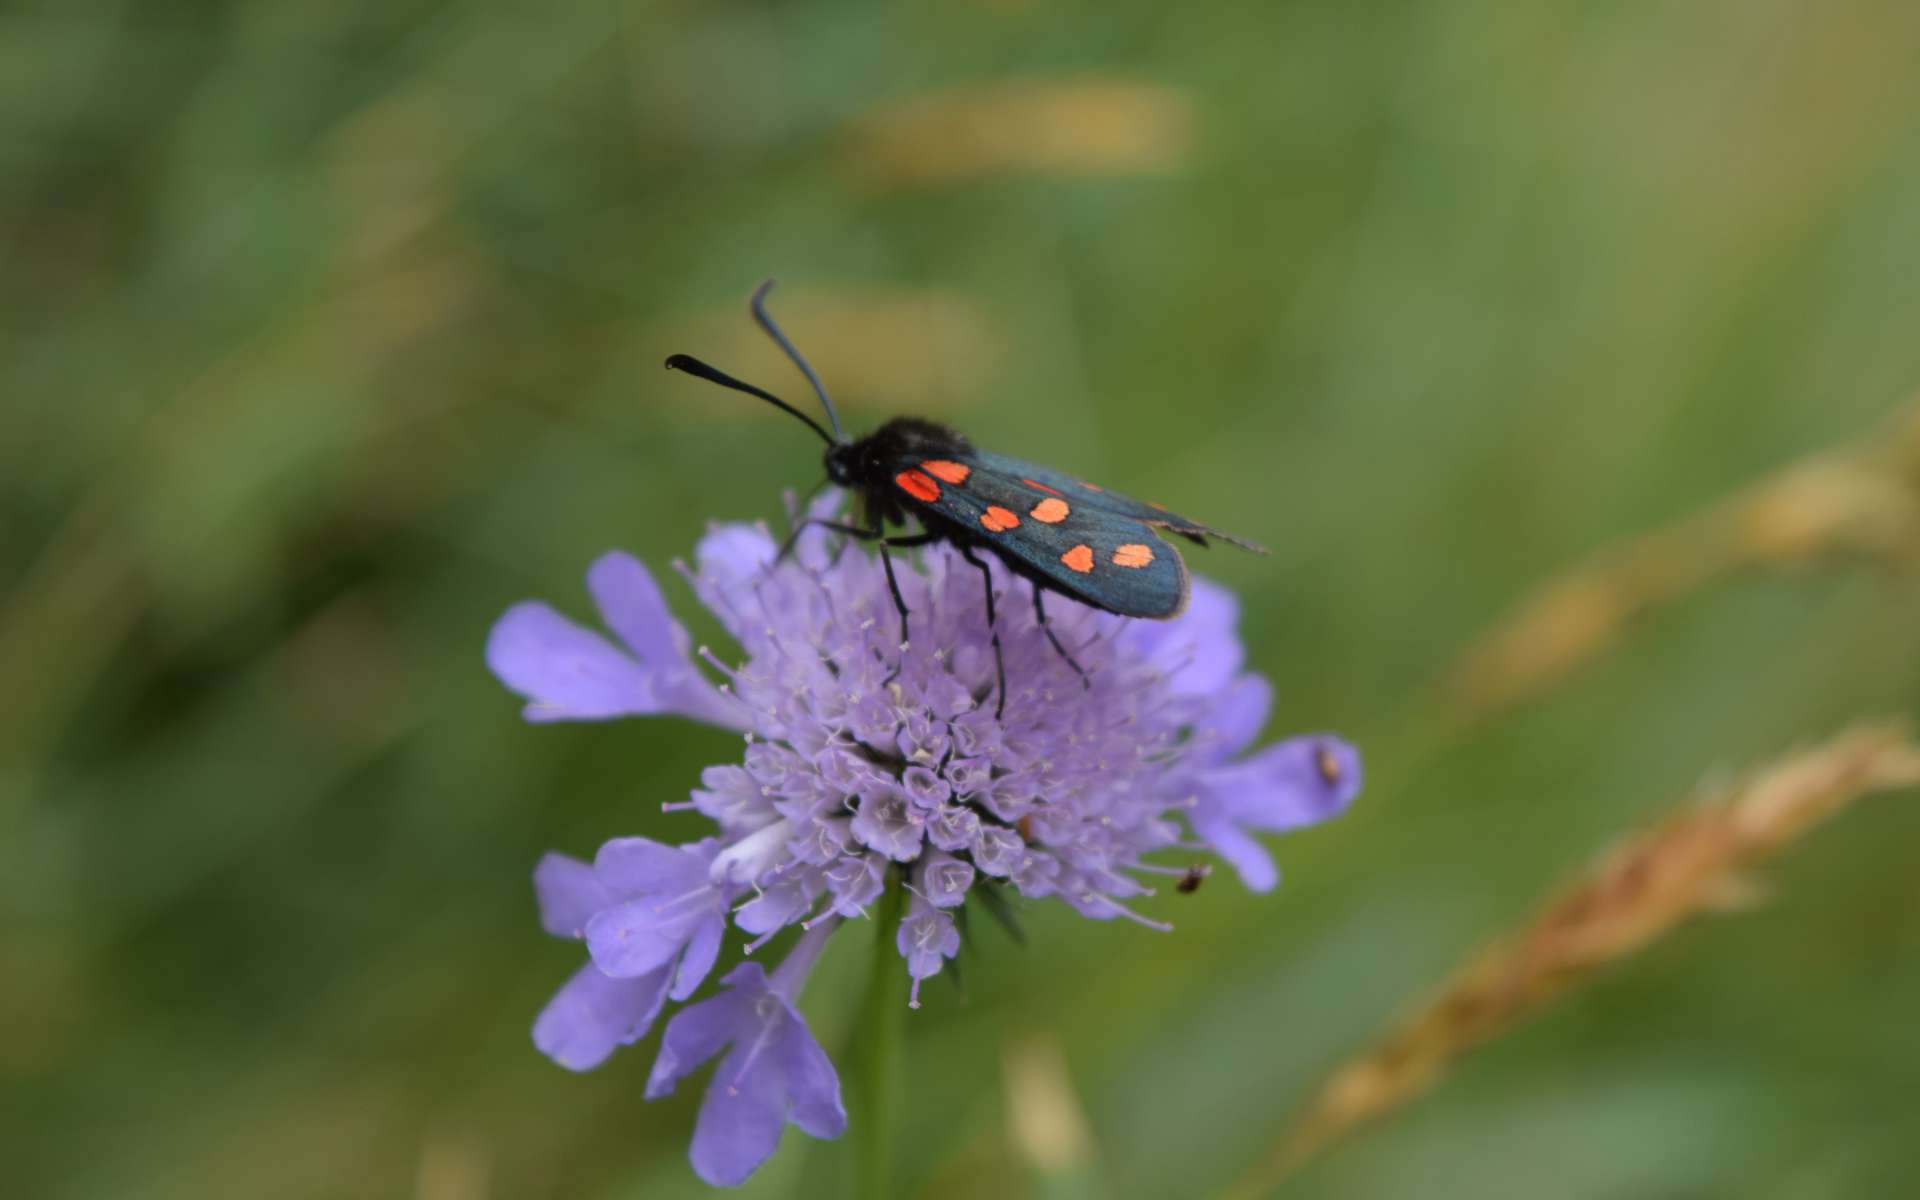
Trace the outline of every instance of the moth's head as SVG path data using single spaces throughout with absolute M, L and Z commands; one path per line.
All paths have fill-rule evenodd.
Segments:
M 861 475 L 860 464 L 859 443 L 838 441 L 829 444 L 824 454 L 823 459 L 828 478 L 836 485 L 843 487 L 853 486 Z

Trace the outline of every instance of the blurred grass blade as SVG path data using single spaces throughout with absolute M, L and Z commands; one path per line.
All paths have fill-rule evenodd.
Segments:
M 1000 82 L 912 97 L 863 118 L 849 134 L 845 157 L 850 172 L 875 191 L 945 187 L 1013 175 L 1056 177 L 1164 175 L 1182 171 L 1192 157 L 1195 121 L 1193 106 L 1183 93 L 1159 84 L 1121 77 Z
M 1032 1195 L 1038 1200 L 1086 1200 L 1106 1194 L 1097 1171 L 1095 1147 L 1082 1106 L 1073 1087 L 1066 1059 L 1058 1041 L 1047 1037 L 1034 1037 L 1008 1043 L 1003 1050 L 1009 1139 L 1017 1159 L 1027 1167 L 1032 1180 Z
M 1333 1073 L 1269 1159 L 1250 1172 L 1230 1194 L 1240 1198 L 1261 1195 L 1313 1157 L 1372 1121 L 1406 1104 L 1439 1081 L 1454 1059 L 1510 1030 L 1602 969 L 1635 953 L 1695 913 L 1749 906 L 1756 894 L 1741 872 L 1789 845 L 1863 795 L 1920 784 L 1920 750 L 1898 725 L 1864 725 L 1718 789 L 1604 855 L 1520 929 L 1496 940 L 1468 961 L 1432 998 Z
M 1908 413 L 1898 438 L 1879 437 L 1853 449 L 1814 456 L 1790 465 L 1710 507 L 1605 550 L 1549 580 L 1464 652 L 1445 685 L 1445 709 L 1472 723 L 1541 695 L 1611 650 L 1634 619 L 1744 571 L 1789 571 L 1821 562 L 1866 560 L 1911 568 L 1920 557 L 1920 408 Z

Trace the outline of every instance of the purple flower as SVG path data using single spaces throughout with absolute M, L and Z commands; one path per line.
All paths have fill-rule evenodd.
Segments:
M 833 1071 L 792 1006 L 826 929 L 866 911 L 892 879 L 914 897 L 894 936 L 914 991 L 960 948 L 956 913 L 976 886 L 997 885 L 1031 899 L 1056 897 L 1086 916 L 1171 928 L 1133 907 L 1154 892 L 1143 879 L 1183 873 L 1197 850 L 1217 853 L 1256 891 L 1274 887 L 1278 871 L 1254 833 L 1296 829 L 1342 812 L 1361 786 L 1358 753 L 1325 733 L 1253 748 L 1270 706 L 1269 685 L 1244 669 L 1233 597 L 1198 579 L 1187 612 L 1170 622 L 1131 621 L 1062 601 L 1049 607 L 1054 632 L 1087 670 L 1086 684 L 1054 650 L 1024 600 L 1029 585 L 994 565 L 1008 688 L 1004 716 L 995 716 L 994 659 L 976 570 L 944 546 L 923 553 L 918 569 L 896 563 L 915 636 L 906 646 L 879 562 L 813 533 L 782 563 L 764 527 L 716 526 L 681 573 L 741 647 L 737 665 L 696 652 L 725 682 L 709 682 L 644 566 L 615 553 L 595 562 L 588 585 L 618 645 L 533 602 L 508 610 L 488 643 L 489 666 L 529 701 L 528 720 L 590 719 L 671 712 L 747 734 L 741 761 L 709 768 L 688 800 L 662 807 L 696 810 L 714 822 L 718 836 L 678 849 L 631 837 L 607 843 L 592 867 L 551 855 L 536 876 L 547 929 L 586 940 L 592 961 L 552 1001 L 536 1026 L 536 1044 L 563 1065 L 584 1070 L 645 1033 L 667 998 L 687 1000 L 713 965 L 727 916 L 759 946 L 793 924 L 810 931 L 772 982 L 748 966 L 727 975 L 728 990 L 672 1018 L 648 1092 L 655 1094 L 731 1044 L 703 1108 L 693 1156 L 704 1179 L 739 1182 L 773 1149 L 785 1118 L 822 1137 L 842 1127 Z
M 617 1047 L 643 1038 L 669 995 L 678 1001 L 689 998 L 712 969 L 724 931 L 726 904 L 732 893 L 707 882 L 708 863 L 718 846 L 712 839 L 679 848 L 627 837 L 604 845 L 592 866 L 553 852 L 544 857 L 534 875 L 543 926 L 554 935 L 587 940 L 593 958 L 554 997 L 536 1020 L 533 1037 L 538 1048 L 562 1065 L 581 1072 L 599 1065 Z M 696 886 L 672 895 L 675 885 L 691 882 Z
M 494 625 L 486 650 L 487 663 L 498 678 L 530 701 L 524 713 L 529 721 L 586 720 L 670 712 L 721 725 L 744 727 L 736 710 L 725 704 L 687 657 L 688 634 L 671 616 L 651 574 L 632 556 L 615 552 L 601 556 L 588 571 L 588 587 L 606 622 L 622 642 L 622 647 L 564 618 L 544 603 L 530 601 L 514 606 Z
M 678 1081 L 726 1049 L 702 1103 L 691 1148 L 692 1165 L 703 1180 L 720 1187 L 742 1184 L 775 1150 L 787 1121 L 816 1138 L 837 1138 L 847 1127 L 837 1073 L 791 1001 L 835 923 L 830 919 L 811 928 L 771 980 L 757 963 L 742 963 L 723 979 L 727 991 L 681 1010 L 668 1024 L 645 1093 L 649 1100 L 669 1095 Z
M 945 960 L 956 956 L 960 947 L 960 937 L 952 916 L 921 896 L 916 894 L 896 936 L 896 946 L 906 962 L 912 981 L 909 1006 L 918 1009 L 920 984 L 941 970 Z

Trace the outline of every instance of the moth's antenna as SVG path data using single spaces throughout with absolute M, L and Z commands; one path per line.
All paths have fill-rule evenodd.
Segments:
M 737 379 L 699 360 L 684 354 L 674 354 L 665 360 L 664 366 L 671 370 L 679 370 L 716 384 L 760 398 L 801 420 L 831 446 L 837 441 L 815 420 L 786 402 L 766 391 Z
M 807 379 L 822 403 L 833 429 L 834 441 L 845 441 L 835 408 L 817 373 L 777 325 L 765 307 L 765 298 L 777 282 L 771 278 L 762 282 L 753 293 L 750 305 L 755 320 L 796 365 Z

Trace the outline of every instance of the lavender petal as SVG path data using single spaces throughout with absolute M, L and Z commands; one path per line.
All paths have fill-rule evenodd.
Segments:
M 499 680 L 530 701 L 523 713 L 528 721 L 597 720 L 658 712 L 660 708 L 646 670 L 604 638 L 569 621 L 544 603 L 528 602 L 511 607 L 493 626 L 486 649 L 486 663 Z
M 618 1046 L 632 1043 L 644 1037 L 664 1003 L 668 971 L 664 969 L 632 979 L 611 979 L 590 963 L 579 970 L 546 1005 L 532 1027 L 535 1046 L 556 1063 L 573 1071 L 588 1071 L 601 1064 Z
M 542 858 L 534 873 L 535 890 L 543 928 L 555 936 L 570 938 L 584 938 L 584 927 L 593 914 L 617 902 L 616 898 L 596 877 L 591 865 L 561 854 L 550 852 Z

